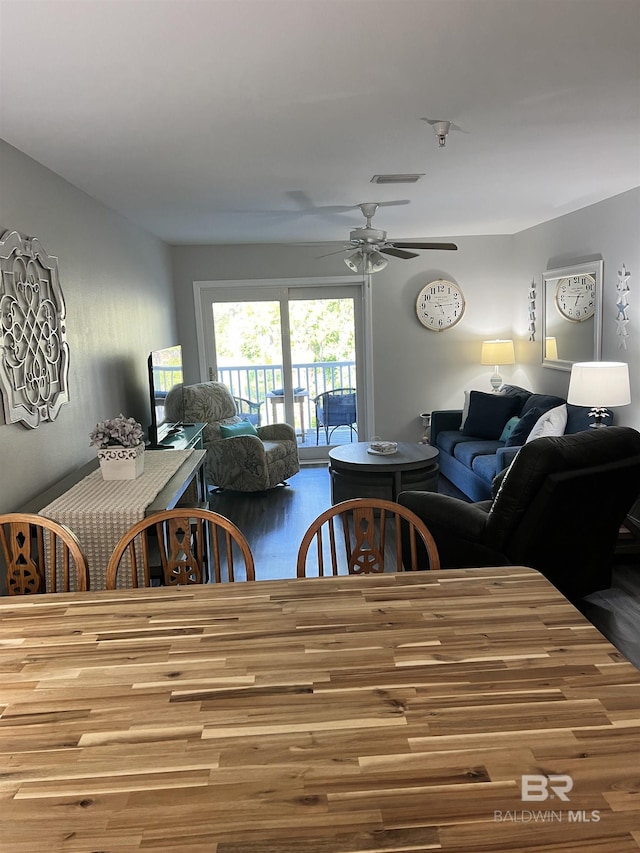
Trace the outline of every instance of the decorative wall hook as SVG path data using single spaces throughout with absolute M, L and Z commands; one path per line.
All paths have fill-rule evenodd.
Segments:
M 617 286 L 618 294 L 616 304 L 617 311 L 616 318 L 616 333 L 618 337 L 618 348 L 627 350 L 627 340 L 629 335 L 628 328 L 629 292 L 630 290 L 628 282 L 631 275 L 623 263 L 621 268 L 617 273 L 619 280 Z
M 529 286 L 528 303 L 529 307 L 528 311 L 529 325 L 529 341 L 535 341 L 536 331 L 536 282 L 534 277 Z

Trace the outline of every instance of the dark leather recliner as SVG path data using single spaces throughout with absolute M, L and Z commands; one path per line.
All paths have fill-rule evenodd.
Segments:
M 543 437 L 524 445 L 504 475 L 493 500 L 471 504 L 442 494 L 412 491 L 400 493 L 398 502 L 414 511 L 426 524 L 436 541 L 443 569 L 504 565 L 524 565 L 537 569 L 570 599 L 574 600 L 611 585 L 612 560 L 620 525 L 640 492 L 640 432 L 628 427 L 605 427 L 557 437 Z

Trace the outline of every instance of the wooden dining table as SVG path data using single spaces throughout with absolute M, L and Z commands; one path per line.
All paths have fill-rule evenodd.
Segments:
M 624 853 L 640 850 L 640 673 L 541 574 L 527 568 L 511 567 L 249 582 L 230 584 L 13 597 L 0 599 L 0 850 L 4 853 L 71 851 L 218 853 L 373 853 L 543 851 L 558 853 Z

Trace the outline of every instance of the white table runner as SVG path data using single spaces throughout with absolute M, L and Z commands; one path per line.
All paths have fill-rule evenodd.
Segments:
M 90 577 L 91 589 L 105 589 L 106 569 L 110 555 L 122 535 L 134 524 L 143 518 L 146 510 L 169 480 L 192 453 L 194 449 L 164 451 L 145 451 L 144 473 L 135 480 L 117 480 L 105 481 L 100 470 L 94 471 L 55 500 L 40 510 L 39 514 L 65 524 L 76 534 L 87 559 Z M 130 578 L 118 574 L 118 586 L 131 586 Z

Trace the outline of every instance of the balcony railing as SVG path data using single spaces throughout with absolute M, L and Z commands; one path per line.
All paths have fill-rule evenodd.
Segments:
M 292 364 L 292 380 L 294 389 L 299 390 L 294 408 L 295 412 L 295 425 L 301 445 L 316 446 L 316 425 L 314 398 L 321 393 L 339 388 L 356 388 L 356 368 L 355 361 L 328 361 L 322 362 Z M 283 389 L 283 370 L 281 365 L 253 365 L 249 366 L 226 366 L 218 368 L 218 379 L 230 388 L 233 396 L 259 403 L 267 402 L 269 393 Z M 337 429 L 331 439 L 331 443 L 342 443 L 351 439 L 350 430 Z M 267 404 L 262 411 L 262 423 L 273 422 L 276 409 Z M 317 444 L 325 444 L 323 431 L 320 430 Z
M 316 426 L 314 397 L 323 392 L 340 388 L 356 388 L 356 366 L 354 360 L 292 364 L 292 378 L 294 389 L 299 389 L 295 407 L 295 424 L 301 445 L 316 446 Z M 249 366 L 226 366 L 218 368 L 218 379 L 229 388 L 233 396 L 261 404 L 265 404 L 269 393 L 283 389 L 283 369 L 281 365 L 253 365 Z M 182 367 L 164 366 L 153 370 L 157 376 L 157 388 L 166 393 L 176 382 L 182 381 Z M 267 404 L 260 407 L 260 420 L 262 424 L 272 422 L 283 414 L 283 409 Z M 348 442 L 352 437 L 349 429 L 337 428 L 331 439 L 332 444 Z M 324 433 L 320 430 L 317 444 L 325 444 Z

